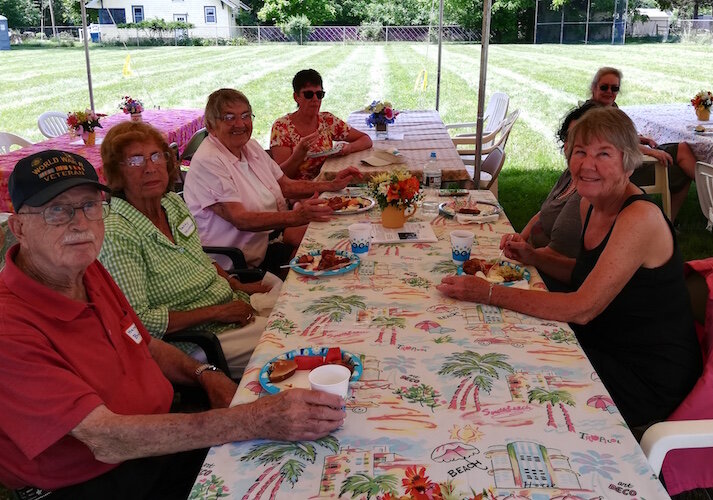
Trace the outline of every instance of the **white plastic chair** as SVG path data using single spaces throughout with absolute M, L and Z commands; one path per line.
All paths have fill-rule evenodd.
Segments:
M 65 113 L 53 111 L 49 111 L 41 114 L 38 120 L 38 127 L 40 131 L 45 137 L 52 138 L 65 134 L 69 131 L 66 122 L 67 118 L 67 114 Z
M 709 448 L 713 447 L 713 420 L 708 418 L 703 420 L 667 421 L 657 423 L 648 428 L 644 434 L 640 444 L 655 474 L 660 475 L 665 456 L 670 451 L 680 449 Z
M 498 177 L 503 167 L 506 155 L 505 154 L 502 147 L 498 146 L 489 153 L 481 165 L 479 189 L 489 189 L 497 199 L 498 197 Z M 471 177 L 473 177 L 474 172 L 470 171 Z
M 643 165 L 647 165 L 654 164 L 655 179 L 653 185 L 639 186 L 642 189 L 648 194 L 660 194 L 662 201 L 662 208 L 664 213 L 670 220 L 672 219 L 671 204 L 671 197 L 668 174 L 668 168 L 652 156 L 644 155 Z
M 696 163 L 695 175 L 695 179 L 699 203 L 702 211 L 708 221 L 706 229 L 710 231 L 713 227 L 713 165 L 700 161 Z
M 12 146 L 19 146 L 19 148 L 31 145 L 32 143 L 19 136 L 15 135 L 11 133 L 4 132 L 0 132 L 0 154 L 6 154 L 10 152 Z
M 710 467 L 713 453 L 713 403 L 710 396 L 713 378 L 713 329 L 710 323 L 709 312 L 711 293 L 706 275 L 693 270 L 705 267 L 711 263 L 697 261 L 686 277 L 686 285 L 691 301 L 694 318 L 703 326 L 701 342 L 703 357 L 703 370 L 698 380 L 688 395 L 666 421 L 657 423 L 648 428 L 639 443 L 657 477 L 663 472 L 669 494 L 674 495 L 693 489 L 713 487 L 713 472 Z M 667 453 L 676 451 L 669 456 L 666 460 Z
M 486 140 L 486 136 L 491 135 L 495 130 L 499 128 L 506 117 L 509 105 L 509 99 L 508 95 L 504 93 L 496 92 L 491 97 L 486 108 L 484 115 L 485 122 L 483 129 L 483 147 L 491 146 L 491 140 Z M 474 122 L 461 123 L 447 124 L 445 129 L 471 128 L 475 128 L 478 124 Z M 475 137 L 475 133 L 457 134 L 455 137 Z
M 481 153 L 483 162 L 487 159 L 487 155 L 498 148 L 500 148 L 504 151 L 509 135 L 521 111 L 515 110 L 502 121 L 498 127 L 487 135 L 483 136 L 483 145 Z M 467 167 L 475 165 L 475 135 L 468 137 L 457 136 L 451 139 L 456 148 L 461 147 L 458 151 L 462 160 L 471 176 L 474 174 L 473 170 Z M 481 173 L 481 181 L 484 180 Z

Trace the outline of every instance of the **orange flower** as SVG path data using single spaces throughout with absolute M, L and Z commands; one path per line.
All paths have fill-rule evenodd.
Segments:
M 406 478 L 402 479 L 402 484 L 405 488 L 405 492 L 410 495 L 413 500 L 442 500 L 441 490 L 439 485 L 431 481 L 425 474 L 425 467 L 410 466 L 406 470 Z

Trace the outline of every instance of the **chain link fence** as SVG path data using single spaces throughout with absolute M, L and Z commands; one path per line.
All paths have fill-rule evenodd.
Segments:
M 349 43 L 382 42 L 380 43 L 438 41 L 438 28 L 433 26 L 382 26 L 378 25 L 358 26 L 316 26 L 302 32 L 296 37 L 288 36 L 278 26 L 230 26 L 198 27 L 182 30 L 154 31 L 134 28 L 118 28 L 114 25 L 92 25 L 96 32 L 91 34 L 92 41 L 107 43 L 124 43 L 135 46 L 148 45 L 237 45 L 271 43 Z M 443 27 L 443 42 L 480 42 L 480 31 L 453 25 Z M 52 28 L 26 27 L 16 30 L 23 39 L 34 38 L 53 38 Z M 81 40 L 81 27 L 56 27 L 62 40 Z

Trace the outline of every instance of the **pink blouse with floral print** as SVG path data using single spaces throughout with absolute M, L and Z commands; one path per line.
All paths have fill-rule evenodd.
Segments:
M 345 141 L 351 129 L 343 120 L 328 112 L 319 112 L 318 139 L 311 145 L 309 152 L 317 153 L 331 149 L 334 141 Z M 272 126 L 270 148 L 281 146 L 288 147 L 293 150 L 302 138 L 288 114 L 277 119 Z M 299 179 L 310 180 L 316 178 L 327 156 L 312 158 L 306 158 L 299 167 Z

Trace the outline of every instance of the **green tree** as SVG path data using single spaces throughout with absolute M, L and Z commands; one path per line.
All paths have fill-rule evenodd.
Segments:
M 40 12 L 38 7 L 33 4 L 32 0 L 0 0 L 0 14 L 4 15 L 8 20 L 8 24 L 10 28 L 16 29 L 24 27 L 39 25 L 40 21 Z
M 575 403 L 570 393 L 563 390 L 548 390 L 541 388 L 536 388 L 528 391 L 528 402 L 532 403 L 534 401 L 547 404 L 547 410 L 548 420 L 547 425 L 556 428 L 557 426 L 554 420 L 553 411 L 553 405 L 558 404 L 564 416 L 569 431 L 574 433 L 574 428 L 564 404 L 574 407 Z
M 340 489 L 339 498 L 346 493 L 351 493 L 352 498 L 363 495 L 368 499 L 381 493 L 387 493 L 391 495 L 398 495 L 398 478 L 390 474 L 373 477 L 363 473 L 348 476 L 344 481 Z
M 457 377 L 463 377 L 450 402 L 449 409 L 456 409 L 458 397 L 465 387 L 465 391 L 460 402 L 460 409 L 465 409 L 468 395 L 472 389 L 476 411 L 480 411 L 479 391 L 480 387 L 489 393 L 492 387 L 492 380 L 499 378 L 499 371 L 513 373 L 513 367 L 505 361 L 507 355 L 496 353 L 481 354 L 467 349 L 466 351 L 449 355 L 439 371 L 438 375 L 451 375 Z
M 267 495 L 267 490 L 271 489 L 270 498 L 274 498 L 285 479 L 293 486 L 297 483 L 306 466 L 300 459 L 314 464 L 317 453 L 315 444 L 325 448 L 333 452 L 337 452 L 339 448 L 339 442 L 334 436 L 330 435 L 313 441 L 273 442 L 262 443 L 252 446 L 248 454 L 240 458 L 241 461 L 255 461 L 268 468 L 262 473 L 246 493 L 246 497 L 254 493 L 256 499 L 262 498 L 263 494 Z M 286 458 L 291 455 L 297 458 Z
M 380 316 L 373 319 L 371 323 L 374 326 L 378 326 L 380 329 L 378 337 L 376 340 L 377 343 L 383 343 L 383 337 L 387 328 L 391 328 L 391 335 L 390 344 L 394 346 L 396 342 L 397 332 L 396 328 L 406 328 L 405 318 L 397 317 L 388 317 Z
M 320 25 L 335 18 L 335 14 L 336 10 L 332 2 L 328 0 L 265 0 L 264 4 L 258 13 L 258 18 L 263 21 L 275 24 L 284 24 L 289 18 L 294 16 L 305 15 L 313 25 Z

